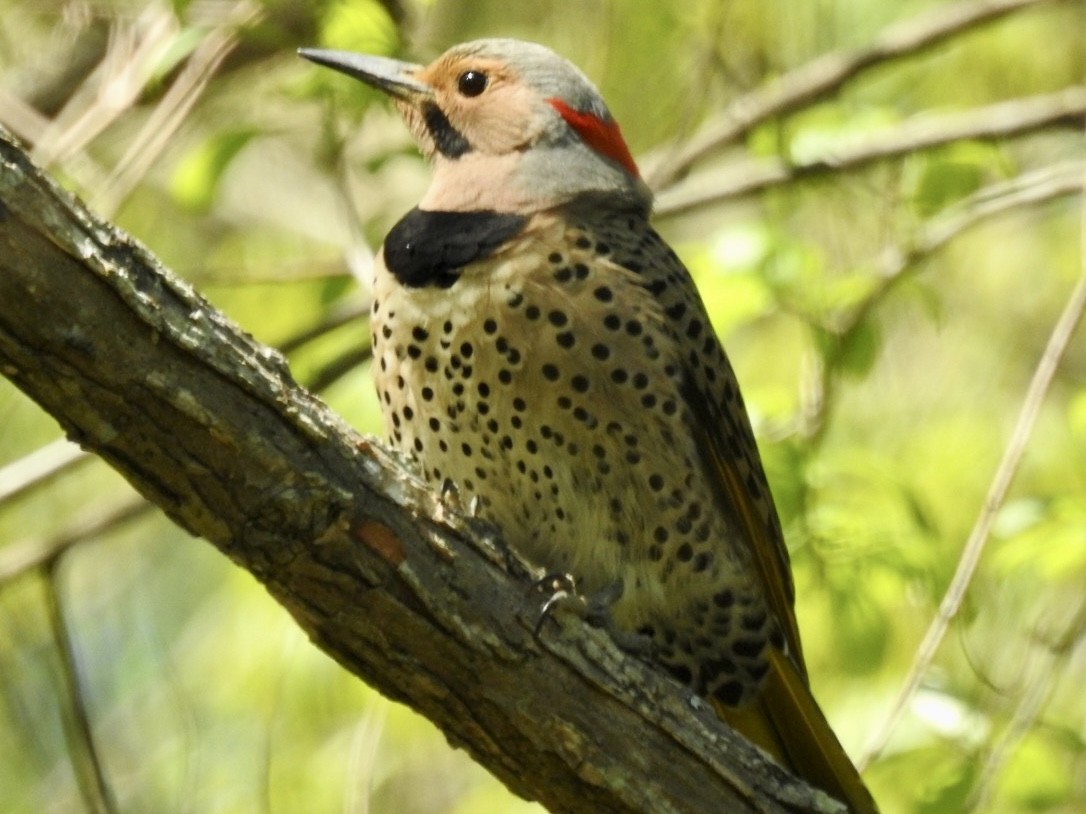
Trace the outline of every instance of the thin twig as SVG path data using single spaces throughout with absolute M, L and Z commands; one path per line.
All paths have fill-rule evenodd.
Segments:
M 909 155 L 964 140 L 993 140 L 1019 136 L 1054 127 L 1082 127 L 1086 119 L 1086 87 L 1076 86 L 1058 92 L 1008 101 L 966 111 L 935 115 L 926 112 L 887 130 L 815 157 L 789 163 L 781 160 L 748 160 L 722 170 L 703 173 L 683 186 L 661 195 L 655 209 L 658 216 L 675 216 L 709 205 L 750 195 L 803 178 L 839 174 L 843 171 L 861 169 L 877 162 Z
M 30 143 L 36 143 L 48 129 L 50 120 L 30 104 L 17 95 L 6 88 L 0 86 L 0 121 L 23 141 Z
M 0 549 L 0 587 L 41 568 L 47 568 L 69 549 L 78 544 L 112 531 L 132 521 L 150 514 L 157 507 L 138 498 L 130 498 L 104 510 L 98 509 L 94 515 L 81 517 L 68 528 L 47 538 L 21 540 L 7 544 Z
M 281 342 L 275 343 L 275 347 L 283 354 L 289 355 L 306 344 L 319 339 L 343 326 L 363 319 L 369 316 L 370 305 L 368 301 L 353 301 L 326 314 L 322 315 L 321 321 L 311 326 L 304 327 L 294 334 Z M 310 385 L 306 385 L 311 389 L 320 389 Z
M 844 317 L 828 328 L 835 336 L 838 350 L 847 347 L 851 336 L 862 327 L 871 314 L 903 283 L 924 267 L 922 262 L 976 225 L 1000 214 L 1083 192 L 1084 162 L 1068 162 L 1021 175 L 1009 180 L 986 186 L 938 215 L 920 229 L 909 246 L 887 249 L 879 263 L 878 282 L 868 295 Z M 815 444 L 830 422 L 830 411 L 835 403 L 833 392 L 839 371 L 836 357 L 831 355 L 819 361 L 815 381 L 806 400 L 809 406 L 804 410 L 804 435 Z
M 386 699 L 377 697 L 368 705 L 361 719 L 354 728 L 349 753 L 349 778 L 345 785 L 343 811 L 347 814 L 371 814 L 371 799 L 375 775 L 375 769 L 380 751 L 381 737 L 384 730 L 389 704 Z
M 918 261 L 932 254 L 969 229 L 985 220 L 1018 208 L 1033 206 L 1066 196 L 1083 194 L 1085 162 L 1067 162 L 1024 174 L 1009 180 L 986 186 L 936 217 L 919 232 L 907 250 L 895 249 L 886 252 L 880 266 L 878 287 L 853 312 L 842 333 L 854 330 L 878 303 L 916 267 Z
M 991 750 L 980 771 L 976 786 L 965 806 L 966 812 L 990 810 L 990 799 L 995 789 L 995 782 L 1013 751 L 1036 722 L 1052 692 L 1050 678 L 1061 663 L 1065 666 L 1074 651 L 1073 645 L 1079 640 L 1086 628 L 1086 601 L 1082 601 L 1067 625 L 1056 639 L 1044 642 L 1042 658 L 1029 658 L 1022 669 L 1031 673 L 1031 677 L 1009 723 L 999 740 Z
M 260 8 L 249 2 L 231 5 L 224 20 L 207 33 L 133 141 L 111 175 L 101 187 L 93 203 L 96 209 L 108 216 L 114 213 L 151 168 L 210 82 L 218 67 L 239 41 L 238 31 L 258 21 L 262 15 Z
M 77 464 L 94 460 L 91 456 L 66 439 L 59 438 L 0 468 L 0 505 L 38 486 L 44 485 Z
M 904 57 L 914 56 L 970 29 L 974 29 L 1010 14 L 1051 0 L 983 0 L 979 2 L 963 2 L 939 8 L 906 21 L 892 24 L 882 31 L 869 46 L 860 49 L 826 54 L 780 77 L 777 81 L 734 100 L 722 117 L 710 123 L 680 146 L 661 149 L 645 159 L 646 177 L 653 189 L 661 190 L 669 187 L 690 170 L 693 165 L 725 147 L 739 141 L 758 125 L 773 118 L 787 114 L 831 95 L 867 69 Z
M 111 31 L 109 46 L 101 63 L 53 120 L 34 146 L 33 158 L 41 167 L 67 160 L 78 153 L 133 105 L 150 77 L 155 63 L 177 35 L 178 23 L 172 12 L 156 5 L 146 9 L 132 21 L 118 22 Z
M 54 559 L 47 568 L 44 581 L 45 600 L 54 641 L 60 660 L 61 691 L 68 702 L 68 715 L 64 716 L 64 731 L 76 778 L 86 809 L 93 814 L 115 814 L 120 811 L 106 776 L 95 741 L 81 681 L 79 675 L 77 658 L 72 637 L 65 617 L 57 585 L 59 560 Z
M 858 763 L 862 769 L 881 754 L 931 664 L 951 622 L 957 614 L 977 567 L 996 517 L 1019 467 L 1031 433 L 1052 380 L 1086 308 L 1086 206 L 1083 206 L 1083 259 L 1079 277 L 1053 330 L 1030 383 L 1013 431 L 961 556 L 955 574 L 918 650 L 903 686 L 882 726 L 873 735 Z
M 341 354 L 314 372 L 310 381 L 306 383 L 307 389 L 320 393 L 333 385 L 353 370 L 372 359 L 372 349 L 368 344 Z

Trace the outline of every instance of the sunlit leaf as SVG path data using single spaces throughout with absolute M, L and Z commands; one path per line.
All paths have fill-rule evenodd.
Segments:
M 207 139 L 193 148 L 178 164 L 174 171 L 170 187 L 172 195 L 180 205 L 197 212 L 205 212 L 211 207 L 223 176 L 232 161 L 251 140 L 261 134 L 256 128 L 243 128 L 218 134 Z
M 928 216 L 976 191 L 985 180 L 993 176 L 993 158 L 996 154 L 991 146 L 973 142 L 961 142 L 939 151 L 916 158 L 913 204 L 919 216 Z
M 710 273 L 700 273 L 696 270 L 701 264 L 694 260 L 692 273 L 697 275 L 700 292 L 712 318 L 713 324 L 718 332 L 727 332 L 744 323 L 764 315 L 774 303 L 761 278 L 753 274 L 741 272 L 725 275 Z
M 1061 801 L 1067 799 L 1072 785 L 1075 781 L 1075 772 L 1069 769 L 1062 759 L 1062 750 L 1054 740 L 1038 733 L 1026 737 L 1023 741 L 1015 745 L 1005 771 L 997 781 L 1000 797 L 1013 801 L 1026 811 L 1045 811 L 1058 810 Z
M 1072 397 L 1067 409 L 1068 423 L 1074 435 L 1081 441 L 1086 441 L 1086 388 Z
M 823 334 L 826 359 L 835 371 L 859 378 L 863 377 L 871 370 L 877 358 L 880 345 L 880 333 L 873 319 L 864 319 L 844 336 L 829 335 Z
M 913 810 L 918 814 L 945 814 L 949 812 L 961 811 L 972 790 L 980 763 L 970 756 L 956 754 L 956 759 L 945 760 L 930 773 L 925 772 L 922 776 L 923 780 L 921 796 Z
M 398 32 L 385 7 L 375 0 L 335 0 L 326 7 L 321 26 L 320 41 L 324 47 L 354 51 L 361 53 L 381 55 L 393 53 L 399 42 Z
M 882 609 L 871 597 L 853 592 L 838 594 L 833 605 L 833 616 L 837 632 L 848 646 L 837 649 L 837 656 L 842 667 L 848 672 L 854 675 L 872 674 L 880 668 L 886 655 L 889 644 L 887 633 L 889 625 Z
M 1040 512 L 1038 504 L 1034 504 L 1035 513 L 1021 519 L 998 547 L 993 558 L 993 565 L 1006 575 L 1031 572 L 1047 580 L 1078 580 L 1086 576 L 1086 504 L 1076 498 L 1062 498 L 1049 502 Z

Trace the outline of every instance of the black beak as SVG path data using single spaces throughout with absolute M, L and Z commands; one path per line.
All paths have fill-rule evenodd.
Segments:
M 333 50 L 301 48 L 297 54 L 315 63 L 342 72 L 394 97 L 415 104 L 433 98 L 433 89 L 414 78 L 424 66 L 387 58 Z

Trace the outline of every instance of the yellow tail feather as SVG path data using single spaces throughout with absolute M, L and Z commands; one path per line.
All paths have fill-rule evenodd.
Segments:
M 729 707 L 714 701 L 713 706 L 720 718 L 795 774 L 847 805 L 852 814 L 878 814 L 877 806 L 813 697 L 805 681 L 789 658 L 774 647 L 770 656 L 770 669 L 760 694 L 753 702 L 741 708 Z

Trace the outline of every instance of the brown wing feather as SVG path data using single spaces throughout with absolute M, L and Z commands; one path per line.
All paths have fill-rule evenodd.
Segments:
M 685 395 L 687 404 L 691 410 L 698 448 L 703 452 L 706 473 L 727 511 L 739 520 L 770 610 L 777 620 L 788 646 L 788 652 L 800 674 L 807 677 L 794 605 L 794 586 L 791 575 L 790 563 L 768 488 L 764 487 L 765 509 L 755 505 L 734 455 L 728 453 L 721 432 L 727 432 L 740 440 L 746 464 L 760 481 L 764 481 L 757 450 L 752 439 L 746 416 L 724 416 L 718 406 L 711 403 L 695 388 L 689 386 Z
M 713 491 L 720 510 L 733 519 L 737 535 L 746 543 L 754 572 L 786 643 L 785 649 L 769 647 L 769 670 L 757 697 L 741 708 L 713 702 L 719 716 L 747 739 L 765 749 L 795 773 L 846 803 L 854 814 L 876 814 L 877 808 L 809 690 L 794 607 L 794 589 L 787 550 L 733 373 L 715 338 L 708 335 L 710 322 L 687 270 L 673 251 L 646 225 L 633 230 L 626 218 L 596 222 L 594 233 L 613 247 L 616 263 L 638 274 L 643 286 L 657 300 L 662 322 L 669 327 L 686 362 L 681 396 L 689 412 L 690 426 L 702 459 L 702 475 Z
M 853 814 L 877 814 L 878 808 L 810 691 L 804 664 L 794 606 L 794 590 L 788 555 L 767 488 L 759 486 L 764 492 L 761 507 L 748 489 L 739 465 L 748 466 L 757 479 L 765 481 L 745 416 L 726 415 L 696 391 L 686 393 L 706 471 L 724 508 L 739 520 L 770 609 L 778 621 L 787 645 L 787 653 L 771 646 L 769 656 L 770 668 L 759 696 L 744 708 L 728 707 L 714 700 L 714 708 L 722 719 L 804 779 L 846 803 Z M 728 452 L 727 434 L 738 439 L 744 462 Z

